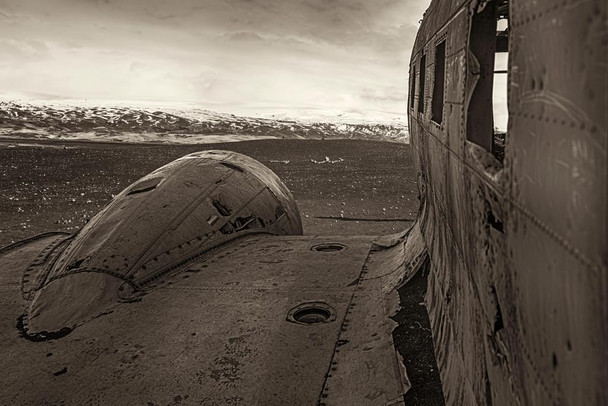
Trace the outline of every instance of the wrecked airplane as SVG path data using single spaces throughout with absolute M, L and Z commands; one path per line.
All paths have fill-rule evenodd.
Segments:
M 607 165 L 606 66 L 607 58 L 606 1 L 456 1 L 434 1 L 427 11 L 414 46 L 410 67 L 409 121 L 422 205 L 418 220 L 431 262 L 427 301 L 444 395 L 448 404 L 605 404 L 607 400 L 607 324 Z M 508 130 L 506 135 L 494 131 L 493 84 L 506 74 L 494 63 L 508 55 Z
M 271 171 L 251 158 L 231 152 L 211 151 L 188 155 L 155 171 L 128 187 L 76 234 L 46 233 L 0 249 L 2 373 L 0 393 L 4 404 L 126 404 L 178 402 L 204 404 L 289 404 L 384 405 L 401 403 L 410 383 L 391 336 L 395 323 L 389 318 L 399 306 L 396 291 L 427 263 L 429 273 L 426 301 L 446 404 L 608 404 L 607 308 L 607 231 L 606 2 L 579 1 L 434 0 L 424 16 L 411 58 L 408 115 L 421 204 L 417 221 L 408 231 L 381 238 L 303 236 L 298 206 L 284 184 Z M 508 130 L 496 132 L 492 100 L 497 74 L 508 76 Z M 498 69 L 496 60 L 508 56 L 508 69 Z

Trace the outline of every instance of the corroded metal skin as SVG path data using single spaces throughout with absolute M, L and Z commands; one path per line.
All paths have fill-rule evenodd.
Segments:
M 288 190 L 267 168 L 242 155 L 216 151 L 189 155 L 158 170 L 128 188 L 74 237 L 48 233 L 0 251 L 0 340 L 3 346 L 0 398 L 14 404 L 92 404 L 168 403 L 172 400 L 208 404 L 398 404 L 403 398 L 403 377 L 395 360 L 389 317 L 397 299 L 386 294 L 409 278 L 430 256 L 429 286 L 426 301 L 447 405 L 608 405 L 608 292 L 607 107 L 606 3 L 602 1 L 500 1 L 509 8 L 509 125 L 503 161 L 490 151 L 495 142 L 482 130 L 492 123 L 488 81 L 486 44 L 491 53 L 506 46 L 492 27 L 473 27 L 472 20 L 482 21 L 494 6 L 487 0 L 434 0 L 423 20 L 413 51 L 410 80 L 409 124 L 421 198 L 419 218 L 407 234 L 370 243 L 369 237 L 254 237 L 230 244 L 230 251 L 207 256 L 211 250 L 250 234 L 301 234 L 299 213 Z M 286 317 L 293 308 L 312 301 L 331 304 L 336 318 L 313 327 L 290 322 Z M 22 314 L 21 294 L 29 303 L 22 327 L 36 344 L 16 337 L 13 321 Z M 435 50 L 444 55 L 445 89 L 435 90 Z M 313 250 L 329 243 L 347 248 L 333 253 Z M 28 263 L 20 293 L 17 279 Z M 80 327 L 62 339 L 54 340 L 74 326 Z M 167 278 L 164 289 L 150 289 Z
M 481 142 L 486 135 L 466 133 L 477 128 L 466 123 L 480 118 L 466 115 L 473 109 L 485 110 L 472 104 L 479 77 L 481 55 L 471 55 L 472 19 L 491 3 L 484 1 L 434 0 L 426 13 L 414 47 L 410 69 L 410 80 L 418 77 L 423 53 L 426 57 L 426 91 L 421 92 L 418 79 L 410 96 L 409 121 L 423 205 L 419 220 L 432 263 L 427 300 L 444 393 L 448 404 L 571 404 L 608 404 L 607 334 L 608 306 L 607 145 L 607 59 L 606 2 L 601 0 L 586 1 L 509 1 L 509 120 L 504 163 L 496 159 Z M 443 122 L 433 124 L 430 107 L 419 111 L 419 95 L 424 93 L 425 105 L 431 106 L 434 82 L 433 69 L 436 45 L 446 38 Z M 484 40 L 493 43 L 496 29 Z
M 119 303 L 60 338 L 58 334 L 22 338 L 16 333 L 15 320 L 22 311 L 18 285 L 21 268 L 62 235 L 49 233 L 0 250 L 0 344 L 0 364 L 5 372 L 0 375 L 0 403 L 20 405 L 128 405 L 149 404 L 219 405 L 234 404 L 257 405 L 355 405 L 360 406 L 399 405 L 407 386 L 390 332 L 395 324 L 388 316 L 398 303 L 396 295 L 385 302 L 385 289 L 400 272 L 389 273 L 386 264 L 396 265 L 402 262 L 404 246 L 396 239 L 384 239 L 373 245 L 370 236 L 350 237 L 257 235 L 234 242 L 215 254 L 201 257 L 188 265 L 187 272 L 171 275 L 163 285 L 149 291 L 136 302 Z M 302 305 L 320 301 L 330 306 L 334 315 L 328 322 L 305 325 L 288 320 L 289 311 Z M 338 242 L 344 249 L 337 251 L 316 251 L 313 247 L 332 245 Z
M 119 300 L 129 300 L 158 283 L 169 275 L 182 270 L 190 263 L 217 248 L 240 238 L 254 234 L 295 235 L 303 234 L 300 215 L 291 193 L 272 171 L 253 159 L 233 152 L 219 151 L 208 151 L 190 154 L 154 171 L 127 188 L 99 213 L 76 236 L 59 239 L 30 265 L 24 277 L 23 295 L 31 301 L 24 326 L 29 334 L 57 331 L 66 327 L 70 328 L 100 313 L 109 305 Z

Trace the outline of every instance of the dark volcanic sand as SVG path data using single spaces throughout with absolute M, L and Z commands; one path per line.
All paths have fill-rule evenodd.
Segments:
M 427 259 L 425 264 L 412 278 L 409 282 L 398 290 L 401 309 L 393 318 L 399 325 L 392 333 L 395 346 L 403 358 L 408 377 L 412 385 L 404 397 L 404 405 L 443 406 L 445 403 L 439 373 L 434 354 L 432 334 L 430 326 L 430 321 L 424 303 L 424 298 L 427 288 L 427 279 L 431 265 Z
M 378 235 L 394 233 L 408 227 L 416 216 L 418 203 L 414 172 L 409 144 L 351 140 L 265 140 L 217 144 L 187 145 L 156 145 L 73 142 L 12 142 L 4 140 L 0 144 L 0 247 L 36 234 L 48 231 L 63 231 L 74 232 L 125 187 L 151 171 L 177 158 L 192 152 L 211 149 L 226 149 L 246 154 L 260 161 L 272 169 L 287 185 L 294 195 L 300 209 L 306 234 L 335 235 Z M 327 156 L 331 161 L 344 160 L 340 162 L 317 164 L 310 161 L 324 161 Z

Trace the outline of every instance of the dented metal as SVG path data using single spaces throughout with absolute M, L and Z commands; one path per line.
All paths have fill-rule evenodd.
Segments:
M 427 301 L 444 392 L 447 404 L 608 404 L 607 332 L 608 306 L 607 277 L 607 114 L 607 56 L 606 1 L 437 1 L 433 1 L 423 19 L 412 55 L 410 79 L 419 73 L 421 59 L 426 55 L 426 92 L 416 86 L 410 95 L 409 123 L 423 205 L 418 221 L 432 262 Z M 504 31 L 497 33 L 498 50 L 509 50 L 509 122 L 503 161 L 493 153 L 491 87 L 495 29 L 487 29 L 482 20 L 507 14 L 509 22 L 507 47 Z M 436 43 L 447 41 L 444 114 L 441 125 L 432 122 L 429 109 L 418 111 L 420 93 L 430 97 L 435 79 L 431 73 Z
M 397 305 L 395 289 L 407 282 L 427 260 L 431 265 L 426 299 L 446 403 L 451 405 L 608 404 L 608 326 L 607 106 L 606 3 L 601 1 L 434 0 L 422 21 L 410 64 L 409 124 L 421 203 L 417 222 L 406 232 L 384 237 L 303 237 L 300 216 L 292 195 L 274 173 L 253 159 L 232 152 L 212 151 L 190 154 L 159 169 L 124 190 L 76 235 L 47 234 L 0 249 L 0 287 L 9 293 L 0 296 L 0 340 L 6 345 L 2 360 L 7 373 L 0 377 L 0 398 L 16 403 L 134 403 L 147 399 L 167 403 L 169 398 L 215 404 L 243 401 L 248 404 L 400 404 L 410 384 L 391 337 Z M 509 125 L 507 133 L 494 132 L 491 105 L 494 52 L 509 52 Z M 499 18 L 509 18 L 509 27 L 498 31 L 492 25 Z M 16 337 L 14 319 L 26 339 L 39 342 L 37 346 Z
M 44 257 L 33 262 L 28 268 L 28 281 L 24 283 L 24 293 L 31 302 L 26 313 L 25 326 L 29 334 L 57 331 L 65 327 L 73 327 L 103 311 L 105 307 L 119 300 L 126 300 L 143 292 L 175 272 L 183 270 L 184 266 L 226 243 L 255 234 L 293 235 L 302 234 L 301 218 L 291 194 L 274 173 L 253 159 L 233 152 L 207 151 L 188 155 L 160 168 L 128 187 L 97 215 L 74 237 L 61 239 L 42 253 Z

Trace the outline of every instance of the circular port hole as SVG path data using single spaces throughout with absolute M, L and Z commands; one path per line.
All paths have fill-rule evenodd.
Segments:
M 295 307 L 288 312 L 287 320 L 298 324 L 313 325 L 311 324 L 327 323 L 335 320 L 335 311 L 328 304 L 321 302 L 310 302 L 308 303 L 304 303 Z
M 335 252 L 343 250 L 347 248 L 347 246 L 343 244 L 337 243 L 324 243 L 322 244 L 318 244 L 311 247 L 311 250 L 321 252 Z
M 312 324 L 326 322 L 332 314 L 324 309 L 312 308 L 306 309 L 300 310 L 294 313 L 293 318 L 297 321 L 301 323 L 308 324 Z

